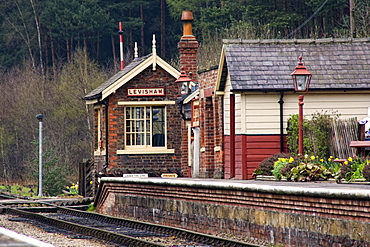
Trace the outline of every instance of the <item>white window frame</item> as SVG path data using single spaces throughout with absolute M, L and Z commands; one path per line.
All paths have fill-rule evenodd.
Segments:
M 97 119 L 96 117 L 97 123 L 97 134 L 96 136 L 95 130 L 95 126 L 94 127 L 94 156 L 106 155 L 105 154 L 105 146 L 100 146 L 102 145 L 101 141 L 102 143 L 102 118 L 101 113 L 102 115 L 102 106 L 99 105 L 94 107 L 94 122 L 95 120 L 95 111 L 97 111 Z M 97 148 L 95 148 L 95 142 L 97 142 Z M 95 122 L 94 124 L 95 125 Z
M 126 107 L 143 107 L 143 106 L 147 107 L 164 106 L 165 116 L 164 122 L 165 128 L 165 146 L 158 147 L 150 145 L 126 145 L 125 140 L 124 141 L 124 150 L 117 150 L 117 154 L 166 154 L 175 153 L 175 149 L 167 149 L 167 110 L 167 105 L 173 105 L 177 102 L 173 101 L 134 101 L 124 102 L 122 101 L 117 103 L 120 106 L 124 106 L 124 125 L 126 125 Z M 124 131 L 124 138 L 126 137 L 126 126 L 123 131 Z

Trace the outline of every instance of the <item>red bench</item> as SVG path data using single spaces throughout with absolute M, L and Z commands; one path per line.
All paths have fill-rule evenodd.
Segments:
M 351 141 L 350 143 L 350 147 L 355 148 L 356 148 L 355 154 L 356 156 L 358 155 L 364 158 L 367 156 L 368 149 L 367 151 L 366 148 L 370 147 L 370 141 Z

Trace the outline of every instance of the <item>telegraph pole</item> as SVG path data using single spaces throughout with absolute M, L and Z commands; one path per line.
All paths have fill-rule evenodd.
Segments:
M 349 0 L 350 14 L 350 37 L 352 38 L 356 38 L 356 31 L 355 14 L 355 0 Z

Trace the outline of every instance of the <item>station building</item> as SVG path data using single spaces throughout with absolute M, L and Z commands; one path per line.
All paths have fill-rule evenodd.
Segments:
M 197 53 L 199 44 L 192 32 L 192 23 L 193 17 L 191 11 L 184 11 L 182 16 L 183 26 L 183 34 L 178 44 L 180 59 L 180 68 L 175 68 L 157 56 L 154 39 L 152 54 L 135 58 L 129 65 L 84 97 L 88 104 L 94 105 L 95 113 L 94 124 L 95 146 L 94 155 L 96 170 L 110 176 L 121 176 L 126 173 L 147 174 L 153 177 L 160 176 L 164 173 L 174 173 L 181 177 L 190 177 L 226 179 L 251 179 L 254 170 L 262 160 L 276 153 L 288 152 L 286 138 L 287 119 L 292 115 L 298 113 L 298 92 L 295 92 L 290 74 L 297 65 L 298 57 L 302 55 L 304 64 L 313 75 L 309 91 L 305 96 L 305 108 L 304 113 L 307 117 L 316 112 L 337 112 L 342 119 L 353 118 L 361 119 L 366 118 L 370 104 L 370 39 L 270 40 L 224 40 L 218 65 L 205 71 L 197 71 Z M 182 76 L 189 79 L 185 92 L 178 82 Z
M 182 141 L 184 121 L 178 104 L 182 97 L 179 85 L 176 81 L 180 77 L 180 72 L 157 55 L 155 36 L 153 36 L 153 46 L 152 53 L 139 58 L 135 53 L 135 59 L 123 69 L 84 97 L 85 102 L 94 106 L 94 160 L 96 171 L 109 176 L 122 176 L 122 174 L 146 174 L 150 176 L 159 176 L 164 173 L 173 173 L 179 176 L 188 176 L 187 152 L 187 148 Z M 191 27 L 192 13 L 183 15 L 184 27 L 184 34 L 179 43 L 181 65 L 187 74 L 196 76 L 196 55 L 198 47 L 198 43 L 192 33 Z

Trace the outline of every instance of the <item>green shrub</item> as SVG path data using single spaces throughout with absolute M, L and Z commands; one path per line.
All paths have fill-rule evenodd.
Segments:
M 91 212 L 95 211 L 96 207 L 95 209 L 94 203 L 90 203 L 88 206 L 88 207 L 87 211 L 90 212 Z
M 327 179 L 332 177 L 332 174 L 327 170 L 325 166 L 315 163 L 309 163 L 301 162 L 299 165 L 291 169 L 291 173 L 290 180 L 298 182 L 312 181 L 323 180 L 327 180 Z
M 366 164 L 363 169 L 362 174 L 364 178 L 366 181 L 370 181 L 370 165 L 368 164 Z
M 59 163 L 59 157 L 54 156 L 53 152 L 47 151 L 46 151 L 43 156 L 43 181 L 42 179 L 43 185 L 43 195 L 48 196 L 56 196 L 60 194 L 64 188 L 66 183 L 67 183 L 66 178 L 66 172 L 62 165 L 60 164 Z
M 279 158 L 285 158 L 289 159 L 291 156 L 290 154 L 284 153 L 277 153 L 263 160 L 258 166 L 255 170 L 253 176 L 259 175 L 272 176 L 272 171 L 274 168 L 274 164 L 278 159 Z
M 363 170 L 367 164 L 368 162 L 367 160 L 363 160 L 360 158 L 353 159 L 351 157 L 344 163 L 345 164 L 341 167 L 338 179 L 343 179 L 346 181 L 352 181 L 358 179 L 365 179 L 363 175 Z
M 320 157 L 329 157 L 329 145 L 330 135 L 331 125 L 333 121 L 338 119 L 340 115 L 335 112 L 329 113 L 326 111 L 321 113 L 317 112 L 311 115 L 311 120 L 304 119 L 303 124 L 303 129 L 304 135 L 303 139 L 304 149 L 304 153 L 310 155 L 314 154 Z M 287 142 L 290 153 L 297 155 L 298 153 L 298 115 L 296 114 L 290 116 L 288 120 L 287 137 Z

